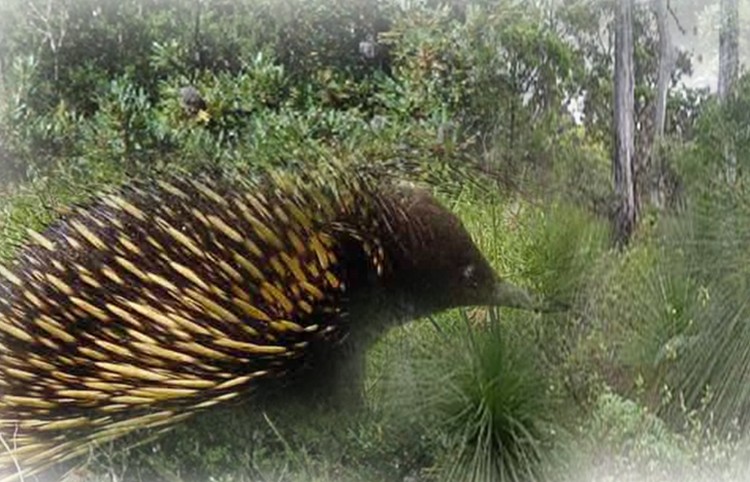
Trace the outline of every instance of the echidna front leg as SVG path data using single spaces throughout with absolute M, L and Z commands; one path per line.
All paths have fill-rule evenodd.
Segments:
M 297 397 L 303 400 L 310 401 L 319 406 L 336 409 L 355 409 L 364 406 L 364 383 L 366 360 L 366 350 L 351 343 L 346 342 L 338 346 L 321 348 L 310 361 L 304 372 L 299 375 L 291 388 Z
M 342 346 L 340 352 L 331 358 L 332 365 L 330 369 L 331 375 L 328 388 L 330 404 L 337 407 L 348 408 L 361 408 L 364 404 L 364 385 L 366 366 L 366 350 L 360 347 L 348 346 Z

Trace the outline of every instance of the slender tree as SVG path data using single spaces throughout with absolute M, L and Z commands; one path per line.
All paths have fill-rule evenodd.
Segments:
M 654 12 L 656 17 L 659 42 L 659 67 L 657 83 L 657 93 L 655 107 L 654 137 L 657 142 L 662 137 L 665 129 L 666 109 L 667 100 L 669 85 L 673 63 L 673 55 L 669 30 L 667 20 L 667 0 L 654 0 L 653 3 Z
M 53 77 L 55 82 L 59 82 L 60 58 L 60 51 L 68 33 L 69 23 L 69 5 L 67 1 L 44 0 L 34 0 L 27 3 L 28 13 L 28 24 L 41 35 L 45 43 L 49 46 L 53 59 Z
M 719 37 L 719 62 L 718 93 L 719 97 L 722 101 L 726 99 L 731 91 L 738 77 L 739 65 L 739 33 L 738 10 L 738 0 L 721 0 L 721 23 Z
M 634 78 L 633 55 L 633 0 L 622 0 L 618 3 L 616 11 L 614 93 L 614 149 L 613 164 L 615 191 L 617 198 L 617 208 L 614 221 L 616 243 L 621 247 L 627 244 L 635 227 L 637 215 L 637 200 L 635 183 L 634 154 Z
M 721 0 L 721 23 L 719 35 L 719 60 L 718 95 L 721 102 L 725 102 L 731 93 L 738 76 L 739 66 L 739 37 L 738 0 Z M 734 182 L 737 174 L 737 157 L 730 137 L 724 140 L 724 159 L 727 171 L 726 175 L 729 182 Z
M 668 0 L 653 0 L 653 8 L 656 18 L 659 41 L 659 67 L 657 81 L 657 91 L 655 100 L 653 141 L 651 145 L 649 157 L 653 178 L 650 193 L 651 201 L 654 206 L 661 207 L 664 203 L 663 180 L 663 171 L 660 160 L 660 149 L 662 144 L 665 127 L 667 99 L 673 64 L 673 53 L 667 20 Z

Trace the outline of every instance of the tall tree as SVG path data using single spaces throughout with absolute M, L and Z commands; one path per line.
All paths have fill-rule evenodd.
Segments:
M 659 67 L 657 81 L 657 94 L 655 99 L 653 140 L 649 156 L 653 174 L 653 179 L 651 183 L 651 200 L 654 205 L 660 207 L 664 204 L 663 179 L 664 178 L 662 166 L 660 160 L 660 152 L 665 126 L 667 98 L 673 63 L 673 53 L 667 19 L 668 0 L 653 0 L 653 7 L 656 18 L 659 41 Z
M 613 164 L 615 191 L 617 198 L 617 208 L 614 221 L 616 243 L 621 247 L 627 244 L 635 227 L 637 215 L 637 200 L 635 183 L 634 154 L 634 77 L 633 54 L 633 0 L 621 0 L 616 7 L 614 91 L 614 149 Z
M 739 43 L 738 0 L 721 0 L 721 23 L 719 37 L 719 62 L 718 93 L 719 97 L 722 101 L 727 98 L 738 78 L 739 64 Z
M 659 68 L 657 82 L 657 93 L 655 107 L 654 139 L 658 142 L 663 135 L 665 127 L 666 110 L 667 98 L 673 60 L 671 41 L 667 20 L 667 0 L 654 0 L 653 3 L 654 12 L 656 17 L 659 42 Z
M 66 2 L 51 0 L 37 0 L 28 2 L 28 22 L 42 37 L 44 41 L 49 47 L 52 54 L 53 62 L 53 74 L 55 83 L 59 81 L 60 59 L 60 51 L 68 32 L 70 16 L 69 10 L 69 6 Z
M 725 102 L 731 93 L 738 76 L 739 66 L 739 39 L 738 0 L 721 0 L 721 23 L 719 35 L 719 60 L 718 95 L 721 102 Z M 734 182 L 737 174 L 737 158 L 730 137 L 724 140 L 724 160 L 726 164 L 728 182 Z

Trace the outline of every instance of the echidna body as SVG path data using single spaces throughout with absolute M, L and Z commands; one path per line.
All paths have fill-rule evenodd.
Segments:
M 77 209 L 42 233 L 35 234 L 12 267 L 1 269 L 4 280 L 0 291 L 0 480 L 12 480 L 89 450 L 88 442 L 101 443 L 139 428 L 168 426 L 198 411 L 234 398 L 263 380 L 282 377 L 302 367 L 340 371 L 343 385 L 355 382 L 331 353 L 346 345 L 360 352 L 392 323 L 462 305 L 485 304 L 531 306 L 525 294 L 498 279 L 456 217 L 423 190 L 373 182 L 348 173 L 325 182 L 278 175 L 258 184 L 211 180 L 168 180 L 130 186 Z M 382 299 L 387 316 L 362 317 L 357 305 Z

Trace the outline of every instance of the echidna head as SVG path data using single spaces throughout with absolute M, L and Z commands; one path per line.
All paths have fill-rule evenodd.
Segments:
M 533 310 L 538 309 L 538 305 L 527 292 L 500 278 L 480 251 L 458 217 L 445 208 L 429 193 L 421 189 L 405 188 L 401 190 L 400 204 L 406 223 L 396 223 L 395 232 L 399 247 L 394 250 L 393 270 L 389 284 L 404 294 L 413 306 L 414 315 L 419 316 L 459 306 L 484 305 L 505 306 Z

